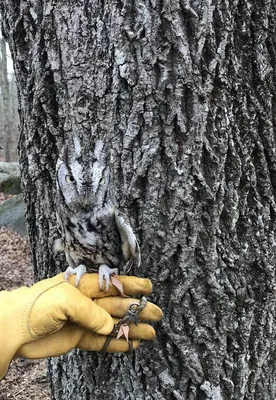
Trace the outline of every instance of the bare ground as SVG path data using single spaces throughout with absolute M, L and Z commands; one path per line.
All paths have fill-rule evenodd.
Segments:
M 0 383 L 0 400 L 7 400 L 11 399 L 22 400 L 50 400 L 50 394 L 49 385 L 47 377 L 46 360 L 42 360 L 30 361 L 21 359 L 13 361 L 5 378 Z M 0 228 L 0 290 L 10 290 L 22 286 L 30 286 L 33 282 L 33 275 L 30 262 L 29 253 L 29 246 L 27 240 L 13 232 L 4 228 Z M 8 197 L 0 193 L 0 203 Z

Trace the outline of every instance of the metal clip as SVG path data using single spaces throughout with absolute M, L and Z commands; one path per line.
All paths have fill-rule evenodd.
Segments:
M 135 323 L 133 324 L 137 325 L 139 321 L 139 313 L 146 307 L 147 303 L 147 299 L 143 296 L 140 301 L 140 303 L 132 303 L 129 307 L 128 311 L 126 313 L 120 320 L 117 324 L 115 324 L 112 332 L 113 334 L 117 334 L 117 339 L 122 336 L 124 336 L 128 341 L 128 333 L 129 329 L 128 326 L 130 322 Z
M 143 296 L 139 303 L 132 303 L 129 308 L 125 314 L 114 327 L 111 333 L 107 338 L 103 348 L 101 352 L 105 352 L 112 338 L 112 336 L 116 336 L 116 340 L 124 336 L 129 344 L 129 351 L 132 352 L 133 348 L 131 340 L 130 341 L 128 337 L 129 331 L 129 323 L 133 322 L 136 326 L 139 321 L 139 313 L 146 307 L 147 303 L 147 299 Z
M 120 329 L 121 325 L 127 325 L 131 322 L 137 325 L 139 321 L 139 313 L 146 307 L 147 303 L 147 299 L 143 296 L 140 301 L 140 303 L 132 303 L 129 307 L 128 311 L 126 313 L 120 320 L 117 324 L 114 325 L 113 333 L 118 333 L 119 329 Z

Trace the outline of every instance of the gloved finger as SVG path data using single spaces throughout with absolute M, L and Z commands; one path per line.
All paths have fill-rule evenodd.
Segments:
M 111 296 L 115 296 L 119 295 L 119 290 L 110 283 L 109 288 L 106 292 L 101 290 L 99 286 L 99 274 L 89 274 L 91 273 L 83 275 L 77 288 L 86 296 L 90 298 L 99 298 Z M 116 276 L 116 278 L 122 283 L 124 292 L 127 295 L 133 296 L 138 294 L 141 295 L 149 295 L 152 291 L 152 282 L 148 279 L 131 276 L 122 276 Z M 75 276 L 69 276 L 68 282 L 74 286 L 75 284 Z
M 133 322 L 128 325 L 129 327 L 129 338 L 133 339 L 146 340 L 152 340 L 156 337 L 156 333 L 153 327 L 148 324 L 139 322 L 136 326 Z M 113 318 L 114 323 L 116 324 L 118 323 L 120 319 L 118 318 Z
M 92 332 L 73 323 L 68 322 L 58 331 L 23 345 L 19 348 L 14 357 L 15 358 L 23 357 L 21 358 L 35 359 L 59 356 L 68 352 L 74 348 L 77 348 L 89 351 L 101 351 L 105 343 L 107 336 L 103 335 L 99 335 Z M 133 347 L 137 348 L 140 342 L 140 339 L 147 340 L 152 340 L 155 336 L 155 331 L 150 325 L 141 323 L 136 326 L 130 323 L 129 338 L 133 339 Z M 118 339 L 114 338 L 109 345 L 107 351 L 112 352 L 120 352 L 129 351 L 129 346 L 125 339 Z M 117 323 L 120 319 L 114 319 L 113 324 Z
M 67 322 L 61 329 L 56 332 L 37 339 L 31 342 L 29 342 L 21 346 L 17 351 L 14 357 L 14 359 L 21 357 L 31 359 L 35 359 L 51 357 L 55 357 L 66 353 L 75 348 L 83 333 L 85 329 L 71 322 Z M 95 335 L 92 331 L 91 334 Z
M 74 287 L 66 282 L 51 288 L 51 291 L 45 291 L 37 298 L 32 308 L 30 315 L 30 320 L 29 325 L 32 330 L 32 336 L 36 338 L 45 334 L 54 332 L 58 330 L 69 320 L 81 326 L 89 329 L 101 334 L 109 334 L 113 328 L 113 321 L 110 315 L 106 311 L 96 304 L 90 299 L 85 296 L 78 290 Z
M 137 326 L 131 322 L 129 325 L 129 333 L 128 337 L 132 340 L 133 348 L 137 348 L 140 343 L 140 340 L 153 340 L 155 337 L 155 331 L 150 325 L 141 323 L 140 322 Z M 116 339 L 115 335 L 110 341 L 108 347 L 104 351 L 111 352 L 125 352 L 129 351 L 129 345 L 125 338 Z M 77 348 L 84 350 L 88 350 L 91 346 L 91 342 L 92 338 L 90 332 L 86 330 L 78 343 Z M 93 346 L 96 351 L 101 351 L 105 344 L 107 337 L 102 335 L 95 336 Z M 120 319 L 114 319 L 114 322 L 117 323 Z
M 105 352 L 113 353 L 130 352 L 131 350 L 130 344 L 124 339 L 120 339 L 112 338 L 109 342 L 108 346 L 105 348 Z M 105 345 L 107 338 L 106 336 L 96 336 L 93 344 L 94 350 L 99 352 L 102 351 Z M 82 338 L 82 339 L 77 346 L 78 349 L 89 351 L 89 347 L 91 346 L 91 339 L 88 332 L 83 338 Z M 136 349 L 139 345 L 140 344 L 140 340 L 132 340 L 131 338 L 132 348 L 132 349 Z
M 135 303 L 138 304 L 141 302 L 139 300 L 132 298 L 112 297 L 112 299 L 108 298 L 94 299 L 95 303 L 105 309 L 108 313 L 114 317 L 119 317 L 119 318 L 123 317 L 128 310 L 131 304 Z M 162 318 L 163 314 L 162 310 L 158 306 L 148 301 L 146 307 L 138 314 L 139 320 L 150 321 L 158 321 Z

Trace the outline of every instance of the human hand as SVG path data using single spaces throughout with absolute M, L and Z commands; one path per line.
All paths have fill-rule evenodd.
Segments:
M 124 316 L 130 304 L 138 300 L 118 296 L 118 290 L 112 285 L 107 292 L 100 291 L 97 274 L 84 274 L 77 289 L 75 285 L 75 277 L 70 277 L 68 282 L 64 278 L 62 273 L 52 278 L 41 281 L 29 288 L 24 287 L 8 292 L 0 292 L 0 351 L 1 355 L 0 364 L 0 379 L 6 374 L 10 361 L 14 358 L 20 357 L 29 358 L 41 358 L 61 355 L 75 348 L 91 351 L 101 351 L 108 337 L 118 319 Z M 146 295 L 151 293 L 152 287 L 151 282 L 147 279 L 124 276 L 117 276 L 123 285 L 125 293 L 131 296 L 138 294 Z M 140 323 L 136 326 L 130 323 L 129 336 L 132 340 L 133 348 L 137 348 L 141 340 L 152 340 L 156 334 L 152 327 L 144 323 Z M 162 319 L 162 311 L 152 303 L 148 303 L 146 307 L 139 315 L 139 319 L 156 321 Z M 126 340 L 113 338 L 108 345 L 106 352 L 125 352 L 130 349 Z

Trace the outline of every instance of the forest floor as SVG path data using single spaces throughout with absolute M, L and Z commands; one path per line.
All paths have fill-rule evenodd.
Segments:
M 0 383 L 0 400 L 43 400 L 50 400 L 50 392 L 47 374 L 46 360 L 21 360 L 12 361 L 10 368 L 6 376 Z M 33 282 L 33 274 L 30 261 L 28 240 L 5 228 L 0 228 L 0 290 L 9 290 L 23 286 L 30 286 Z M 0 193 L 0 203 L 8 198 Z

